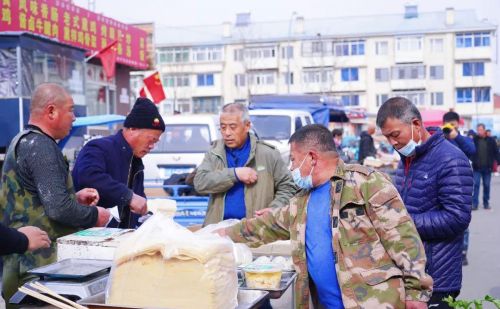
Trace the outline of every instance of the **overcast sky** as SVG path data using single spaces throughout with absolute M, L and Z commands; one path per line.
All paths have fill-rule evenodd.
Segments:
M 154 22 L 158 25 L 173 26 L 198 25 L 206 25 L 219 24 L 225 21 L 235 22 L 235 14 L 243 12 L 251 12 L 251 20 L 257 21 L 288 20 L 294 11 L 306 18 L 315 18 L 345 16 L 371 15 L 391 13 L 402 13 L 405 3 L 417 4 L 420 12 L 444 10 L 447 6 L 457 9 L 475 9 L 480 18 L 486 18 L 498 24 L 500 17 L 500 0 L 422 0 L 418 1 L 400 0 L 268 0 L 184 0 L 177 1 L 167 0 L 95 0 L 95 11 L 123 22 L 131 23 L 144 22 Z M 75 4 L 88 8 L 89 0 L 74 0 Z

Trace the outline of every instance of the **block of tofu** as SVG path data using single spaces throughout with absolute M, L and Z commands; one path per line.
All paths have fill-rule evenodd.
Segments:
M 152 217 L 147 221 L 129 238 L 117 248 L 113 267 L 108 284 L 106 303 L 112 305 L 164 308 L 195 308 L 232 309 L 237 307 L 238 282 L 232 244 L 230 241 L 214 235 L 196 235 L 176 223 L 172 219 L 160 214 Z

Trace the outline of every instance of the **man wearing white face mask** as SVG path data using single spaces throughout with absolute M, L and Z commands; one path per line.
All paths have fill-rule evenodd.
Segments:
M 460 293 L 462 277 L 462 251 L 463 235 L 469 224 L 471 217 L 473 175 L 469 161 L 463 152 L 446 140 L 442 131 L 438 131 L 431 136 L 428 131 L 424 128 L 421 115 L 417 108 L 407 99 L 399 97 L 388 99 L 380 108 L 377 115 L 377 124 L 388 141 L 400 154 L 402 159 L 398 167 L 394 181 L 397 188 L 411 216 L 424 243 L 427 260 L 426 270 L 434 278 L 434 289 L 432 297 L 429 303 L 429 308 L 451 308 L 441 300 L 448 296 L 457 297 Z
M 318 124 L 304 126 L 295 132 L 289 140 L 292 175 L 296 184 L 303 189 L 295 195 L 287 206 L 275 208 L 259 217 L 247 219 L 231 227 L 217 231 L 221 235 L 227 235 L 234 241 L 256 246 L 278 240 L 291 240 L 294 267 L 298 274 L 296 285 L 296 308 L 342 309 L 367 308 L 400 308 L 415 309 L 426 308 L 432 287 L 432 280 L 425 272 L 426 260 L 422 242 L 414 225 L 396 189 L 386 175 L 357 164 L 345 164 L 339 157 L 334 142 L 328 129 Z

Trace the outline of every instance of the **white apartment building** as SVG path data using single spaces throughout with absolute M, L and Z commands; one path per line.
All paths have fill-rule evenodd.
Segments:
M 248 102 L 250 95 L 275 94 L 322 94 L 337 97 L 344 105 L 365 110 L 370 115 L 374 115 L 381 103 L 391 96 L 405 96 L 422 108 L 447 110 L 453 108 L 463 116 L 493 113 L 493 83 L 496 64 L 496 25 L 477 18 L 474 11 L 460 11 L 450 8 L 440 12 L 419 13 L 416 6 L 406 6 L 403 14 L 307 20 L 295 14 L 287 21 L 251 23 L 249 14 L 238 14 L 236 24 L 225 23 L 221 25 L 174 28 L 157 27 L 156 32 L 156 65 L 162 76 L 167 99 L 162 105 L 165 112 L 176 110 L 185 113 L 217 112 L 222 104 L 235 101 Z

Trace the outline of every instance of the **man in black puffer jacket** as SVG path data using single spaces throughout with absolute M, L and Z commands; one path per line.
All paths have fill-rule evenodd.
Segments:
M 381 107 L 377 115 L 377 124 L 381 129 L 383 134 L 400 154 L 402 159 L 398 167 L 394 181 L 397 188 L 408 210 L 414 221 L 424 245 L 427 257 L 426 272 L 434 278 L 434 289 L 432 297 L 429 303 L 429 308 L 451 308 L 441 300 L 448 296 L 457 297 L 460 293 L 462 278 L 462 248 L 464 232 L 470 223 L 472 198 L 473 176 L 470 164 L 464 153 L 445 139 L 441 130 L 432 135 L 424 128 L 421 115 L 417 108 L 405 98 L 396 97 L 388 100 Z

